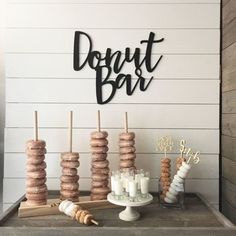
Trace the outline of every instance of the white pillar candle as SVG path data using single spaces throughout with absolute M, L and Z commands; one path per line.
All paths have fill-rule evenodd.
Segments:
M 115 179 L 114 182 L 114 187 L 115 195 L 120 195 L 118 196 L 122 195 L 123 189 L 122 181 L 119 179 Z
M 132 197 L 136 197 L 137 193 L 137 182 L 134 180 L 130 180 L 129 183 L 129 196 Z
M 135 174 L 135 180 L 137 183 L 138 188 L 140 191 L 141 187 L 141 184 L 140 180 L 141 178 L 141 174 Z
M 141 193 L 143 194 L 147 194 L 149 191 L 149 180 L 151 180 L 147 177 L 142 177 L 140 178 L 141 188 Z

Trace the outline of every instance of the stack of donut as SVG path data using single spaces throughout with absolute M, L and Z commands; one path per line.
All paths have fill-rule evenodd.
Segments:
M 184 157 L 180 156 L 181 157 L 177 157 L 176 160 L 176 170 L 178 171 L 182 164 L 182 162 L 186 161 L 186 159 Z
M 165 196 L 167 191 L 168 191 L 171 183 L 171 163 L 170 165 L 171 160 L 168 158 L 162 158 L 161 161 L 161 175 L 160 182 L 162 189 L 161 197 L 163 200 Z
M 124 171 L 134 170 L 136 169 L 135 164 L 135 160 L 136 156 L 135 152 L 136 150 L 134 144 L 135 146 L 135 133 L 133 132 L 124 132 L 119 134 L 119 144 L 120 162 L 120 169 Z
M 91 133 L 91 141 L 90 139 L 91 153 L 92 158 L 91 167 L 91 176 L 92 180 L 91 185 L 91 200 L 103 200 L 107 198 L 107 194 L 111 191 L 110 190 L 108 186 L 109 172 L 109 161 L 107 160 L 108 142 L 107 138 L 109 134 L 105 131 L 96 131 Z
M 61 197 L 60 197 L 62 200 L 67 199 L 71 201 L 78 201 L 79 193 L 79 185 L 78 183 L 79 177 L 77 174 L 77 168 L 78 168 L 80 164 L 79 159 L 79 153 L 75 152 L 63 152 L 65 153 L 61 153 L 61 162 L 60 164 L 62 168 L 62 176 L 60 177 L 61 183 L 61 192 L 60 190 Z
M 26 203 L 33 206 L 36 205 L 43 205 L 47 204 L 47 187 L 45 183 L 46 183 L 46 164 L 44 160 L 45 158 L 46 150 L 45 145 L 46 147 L 46 142 L 42 140 L 29 140 L 26 144 L 27 163 L 26 166 L 27 173 L 26 186 L 26 196 L 27 200 Z

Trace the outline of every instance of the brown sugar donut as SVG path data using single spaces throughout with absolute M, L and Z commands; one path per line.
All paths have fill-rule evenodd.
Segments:
M 103 160 L 105 161 L 96 161 L 95 163 L 95 161 L 91 163 L 92 167 L 92 168 L 101 169 L 107 168 L 109 165 L 109 161 L 107 160 Z
M 26 193 L 26 195 L 25 195 L 28 200 L 43 200 L 47 198 L 47 192 L 45 191 L 46 192 L 36 193 Z
M 68 198 L 73 198 L 77 197 L 78 199 L 79 194 L 79 190 L 67 190 L 61 189 L 60 192 L 63 197 Z
M 127 153 L 125 154 L 121 154 L 120 157 L 121 160 L 134 160 L 136 158 L 136 154 L 134 153 Z
M 40 156 L 29 156 L 27 157 L 27 161 L 26 165 L 32 165 L 30 164 L 36 165 L 40 164 L 44 161 L 45 157 L 44 155 Z
M 134 165 L 134 161 L 132 160 L 127 160 L 123 161 L 120 161 L 120 167 L 125 168 L 132 167 Z
M 126 132 L 128 133 L 124 132 L 119 134 L 119 139 L 122 140 L 133 140 L 135 137 L 135 133 L 133 132 Z
M 109 187 L 98 187 L 96 188 L 92 188 L 91 190 L 92 194 L 97 195 L 105 195 L 109 193 L 110 191 Z
M 130 147 L 125 147 L 119 148 L 120 155 L 121 154 L 134 153 L 136 150 L 136 148 L 132 146 Z
M 64 183 L 62 182 L 60 186 L 61 186 L 62 189 L 66 190 L 70 190 L 70 191 L 74 190 L 78 190 L 79 186 L 79 184 L 77 183 Z
M 89 169 L 91 170 L 92 174 L 107 174 L 105 175 L 109 174 L 110 170 L 107 166 L 107 168 L 100 169 L 94 168 Z
M 106 160 L 107 156 L 107 153 L 93 153 L 91 154 L 92 160 L 93 161 L 101 161 Z
M 120 140 L 119 143 L 119 147 L 129 147 L 134 146 L 135 142 L 134 140 Z
M 31 148 L 40 149 L 45 148 L 46 144 L 47 143 L 43 140 L 28 140 L 26 143 L 26 147 Z
M 61 153 L 61 159 L 65 161 L 78 161 L 79 157 L 79 153 L 77 152 L 63 152 L 65 153 Z
M 60 178 L 60 181 L 67 183 L 75 183 L 79 180 L 79 176 L 78 175 L 70 176 L 66 175 L 62 175 Z
M 91 147 L 91 152 L 94 153 L 107 153 L 108 149 L 109 150 L 107 146 L 103 146 L 105 147 Z
M 32 149 L 26 148 L 26 154 L 29 156 L 41 156 L 46 154 L 46 149 L 45 148 L 41 149 Z
M 78 168 L 80 166 L 80 162 L 78 161 L 64 161 L 64 160 L 60 162 L 60 166 L 62 167 L 69 168 Z
M 27 179 L 26 180 L 26 186 L 29 187 L 34 187 L 42 185 L 46 183 L 46 178 L 37 179 L 29 178 Z
M 62 171 L 63 175 L 73 176 L 77 175 L 77 169 L 75 168 L 62 168 Z
M 94 147 L 100 146 L 98 147 L 103 146 L 107 146 L 108 144 L 108 140 L 106 139 L 92 139 L 90 140 L 90 144 L 93 148 Z
M 91 194 L 91 199 L 92 201 L 97 200 L 106 200 L 107 199 L 107 195 L 106 194 L 104 195 L 96 195 L 98 194 L 94 195 L 96 194 Z
M 101 132 L 97 131 L 95 131 L 91 133 L 91 138 L 94 139 L 104 139 L 108 137 L 108 133 L 105 131 L 99 131 Z
M 93 181 L 91 182 L 91 186 L 95 188 L 100 187 L 107 187 L 108 183 L 108 180 L 103 180 L 105 181 Z
M 46 171 L 44 170 L 38 170 L 40 171 L 27 172 L 27 178 L 39 179 L 47 177 L 46 176 Z
M 35 186 L 27 187 L 26 190 L 27 193 L 31 193 L 35 194 L 45 192 L 47 191 L 47 187 L 44 183 L 43 185 Z
M 101 181 L 108 180 L 108 177 L 110 176 L 103 174 L 92 174 L 92 176 L 91 176 L 93 181 Z
M 42 170 L 46 168 L 46 162 L 43 161 L 41 164 L 36 164 L 38 165 L 34 164 L 35 165 L 31 164 L 27 164 L 26 166 L 26 170 L 30 172 L 32 172 Z

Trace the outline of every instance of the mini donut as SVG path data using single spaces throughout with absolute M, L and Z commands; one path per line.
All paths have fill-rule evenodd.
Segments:
M 63 152 L 65 153 L 61 153 L 61 159 L 65 161 L 77 161 L 79 158 L 79 153 L 77 152 Z
M 36 165 L 28 164 L 26 166 L 26 170 L 30 172 L 32 172 L 42 170 L 46 168 L 46 162 L 43 161 L 41 164 L 36 164 L 38 165 L 34 164 Z
M 132 167 L 134 165 L 134 161 L 130 160 L 126 160 L 124 161 L 120 161 L 120 167 L 125 168 Z
M 91 152 L 94 153 L 107 153 L 108 149 L 109 150 L 107 146 L 103 146 L 105 147 L 91 147 Z
M 90 211 L 85 210 L 84 209 L 80 215 L 79 221 L 82 225 L 83 224 L 85 216 L 90 213 L 88 212 Z
M 109 187 L 96 187 L 98 188 L 93 188 L 91 189 L 91 193 L 97 195 L 95 194 L 100 195 L 104 195 L 109 193 L 110 191 Z
M 107 174 L 105 175 L 109 174 L 110 170 L 108 167 L 100 169 L 96 168 L 92 168 L 90 169 L 93 174 Z
M 76 222 L 77 220 L 79 223 L 80 216 L 83 211 L 82 209 L 81 209 L 77 211 L 75 215 Z
M 168 158 L 161 158 L 161 163 L 170 163 L 172 161 Z
M 119 143 L 119 147 L 129 147 L 134 146 L 135 142 L 134 140 L 120 140 Z
M 77 197 L 78 199 L 79 194 L 79 190 L 70 190 L 72 191 L 68 190 L 61 189 L 60 192 L 61 196 L 67 198 L 76 198 Z
M 29 156 L 41 156 L 46 154 L 46 149 L 45 148 L 41 149 L 32 149 L 26 148 L 26 154 Z
M 91 225 L 92 224 L 91 220 L 93 219 L 93 215 L 89 213 L 90 214 L 86 214 L 84 218 L 84 222 L 83 223 L 87 225 Z
M 26 203 L 28 206 L 32 206 L 45 205 L 47 204 L 47 200 L 46 199 L 38 200 L 29 200 L 27 199 Z
M 108 180 L 103 180 L 105 181 L 93 181 L 91 182 L 91 186 L 96 188 L 99 187 L 107 187 L 108 183 Z
M 39 179 L 47 177 L 46 176 L 46 171 L 44 170 L 38 170 L 40 171 L 27 172 L 27 178 Z
M 47 191 L 47 187 L 44 183 L 43 185 L 31 187 L 27 187 L 26 190 L 27 193 L 31 193 L 35 194 L 45 192 Z
M 79 176 L 78 175 L 70 176 L 66 175 L 62 175 L 60 178 L 61 183 L 62 182 L 69 183 L 74 183 L 78 182 L 79 178 Z
M 27 188 L 30 187 L 35 187 L 40 186 L 46 183 L 46 178 L 37 179 L 27 178 L 26 180 L 26 184 Z
M 91 196 L 90 196 L 92 201 L 99 200 L 106 200 L 107 199 L 107 195 L 96 195 L 98 194 L 94 195 L 96 194 L 91 194 Z
M 47 191 L 39 193 L 26 193 L 26 195 L 25 195 L 28 201 L 29 200 L 45 200 L 47 197 Z
M 44 148 L 45 148 L 46 144 L 47 143 L 43 140 L 28 140 L 26 143 L 26 147 L 31 148 L 37 148 L 35 149 L 41 148 L 39 149 Z
M 63 181 L 60 185 L 62 189 L 67 190 L 72 190 L 70 191 L 74 190 L 78 190 L 79 186 L 79 184 L 77 183 L 63 183 Z
M 91 163 L 92 167 L 92 168 L 101 169 L 107 168 L 109 165 L 109 161 L 107 160 L 103 160 L 105 161 L 96 161 L 95 163 L 95 161 Z
M 130 147 L 125 147 L 119 148 L 120 155 L 121 154 L 134 153 L 136 150 L 136 148 L 132 146 Z
M 109 176 L 104 174 L 92 174 L 92 176 L 91 176 L 93 181 L 101 181 L 108 180 Z
M 119 139 L 122 140 L 133 140 L 135 137 L 135 133 L 133 132 L 124 132 L 119 134 Z
M 41 155 L 43 156 L 29 156 L 27 157 L 27 161 L 26 165 L 29 165 L 27 164 L 32 165 L 30 164 L 36 165 L 40 164 L 44 161 L 45 157 L 45 155 Z
M 60 162 L 60 166 L 62 167 L 69 168 L 78 168 L 80 166 L 80 162 L 78 161 L 64 161 L 64 160 Z
M 63 175 L 72 176 L 73 176 L 77 175 L 77 169 L 75 168 L 62 168 L 62 171 Z
M 166 172 L 162 172 L 164 173 L 161 173 L 161 177 L 162 177 L 166 178 L 164 177 L 170 177 L 170 173 Z
M 108 137 L 108 133 L 105 131 L 99 131 L 101 132 L 97 131 L 95 131 L 91 133 L 91 138 L 94 139 L 104 139 Z
M 101 161 L 106 159 L 107 157 L 107 153 L 92 153 L 92 155 L 91 153 L 92 161 Z
M 108 140 L 106 139 L 92 139 L 90 140 L 90 144 L 92 147 L 103 146 L 107 146 L 108 144 Z
M 121 160 L 134 160 L 136 158 L 136 154 L 134 153 L 127 153 L 125 154 L 121 154 L 120 157 Z

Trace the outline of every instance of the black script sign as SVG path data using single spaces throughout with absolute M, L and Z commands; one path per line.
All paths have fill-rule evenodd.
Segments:
M 146 47 L 145 54 L 141 55 L 140 48 L 135 48 L 134 52 L 132 53 L 130 48 L 125 48 L 124 52 L 118 51 L 112 52 L 112 48 L 107 48 L 105 54 L 102 54 L 101 52 L 93 50 L 93 46 L 92 41 L 90 37 L 87 33 L 80 31 L 76 31 L 74 38 L 74 58 L 73 62 L 74 70 L 77 71 L 82 70 L 87 63 L 91 69 L 95 70 L 96 74 L 96 95 L 98 104 L 105 104 L 111 101 L 115 94 L 116 90 L 126 85 L 126 92 L 128 96 L 132 95 L 135 90 L 138 86 L 141 91 L 146 91 L 153 79 L 153 75 L 151 78 L 144 78 L 142 74 L 143 66 L 146 71 L 150 73 L 154 71 L 158 65 L 162 58 L 162 55 L 158 58 L 156 62 L 152 63 L 152 48 L 154 43 L 160 43 L 165 39 L 163 38 L 155 40 L 155 34 L 151 31 L 147 40 L 141 40 L 139 44 L 144 44 Z M 133 63 L 135 67 L 134 72 L 138 79 L 132 80 L 131 74 L 126 74 L 122 73 L 122 67 L 127 63 Z M 82 37 L 88 41 L 89 45 L 86 55 L 85 59 L 81 59 L 80 45 Z M 111 85 L 111 92 L 107 98 L 103 98 L 103 85 Z M 116 78 L 111 79 L 112 72 L 116 74 Z

